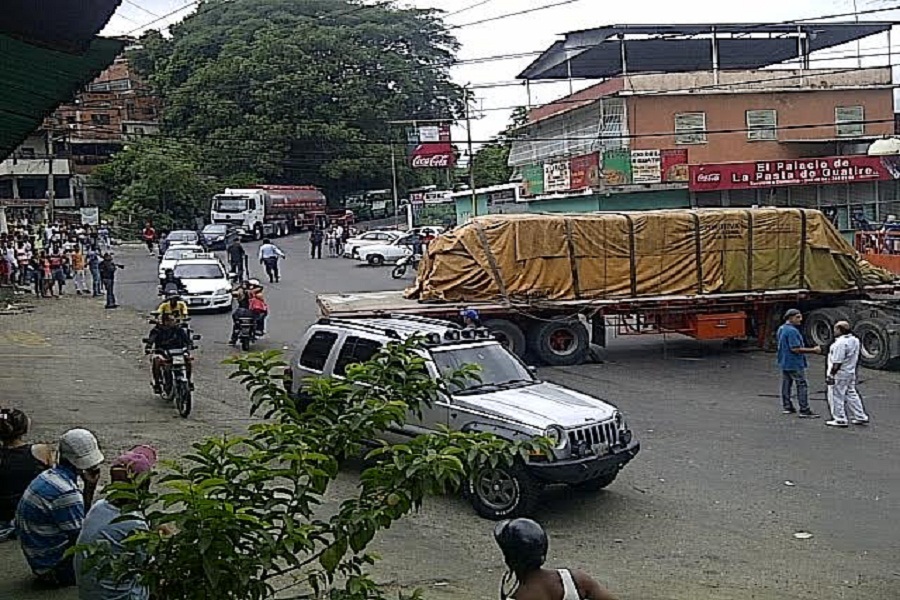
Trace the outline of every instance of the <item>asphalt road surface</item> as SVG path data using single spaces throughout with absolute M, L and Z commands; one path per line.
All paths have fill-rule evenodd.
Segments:
M 603 364 L 540 370 L 541 377 L 609 400 L 625 411 L 643 450 L 606 491 L 590 494 L 559 488 L 548 489 L 538 515 L 551 536 L 549 565 L 582 568 L 599 578 L 623 600 L 895 600 L 900 597 L 900 460 L 900 373 L 863 371 L 860 389 L 873 420 L 870 426 L 832 431 L 823 420 L 803 420 L 781 414 L 773 354 L 731 351 L 680 337 L 613 338 Z M 65 424 L 90 424 L 108 449 L 154 439 L 169 457 L 203 435 L 221 431 L 238 431 L 246 425 L 248 399 L 220 361 L 236 351 L 225 343 L 231 330 L 228 314 L 196 316 L 193 324 L 203 338 L 197 370 L 197 406 L 186 422 L 149 392 L 149 371 L 138 345 L 144 325 L 129 306 L 146 312 L 155 307 L 156 260 L 135 249 L 121 249 L 117 258 L 127 266 L 118 284 L 122 310 L 104 313 L 88 299 L 63 299 L 69 320 L 60 323 L 41 312 L 0 329 L 0 358 L 7 374 L 5 393 L 15 405 L 34 406 L 37 439 L 53 439 Z M 378 536 L 375 548 L 384 558 L 374 570 L 379 581 L 409 590 L 421 586 L 428 598 L 495 599 L 503 562 L 491 538 L 493 524 L 478 518 L 462 498 L 431 498 L 420 511 Z M 305 236 L 276 240 L 287 254 L 281 283 L 266 286 L 272 313 L 268 336 L 256 348 L 289 348 L 316 317 L 315 293 L 395 289 L 405 284 L 391 279 L 387 268 L 360 267 L 346 259 L 309 260 Z M 12 544 L 2 544 L 0 561 L 13 566 L 10 577 L 0 581 L 0 598 L 70 600 L 71 590 L 50 596 L 26 591 L 21 558 Z M 810 373 L 813 409 L 824 414 L 823 359 L 814 356 Z M 333 486 L 332 502 L 353 491 L 357 473 L 349 468 Z M 22 378 L 17 372 L 39 364 L 41 376 Z

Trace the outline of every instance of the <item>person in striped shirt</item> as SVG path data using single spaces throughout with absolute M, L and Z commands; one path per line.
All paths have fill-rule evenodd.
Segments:
M 41 585 L 53 588 L 75 585 L 75 575 L 72 556 L 65 556 L 67 550 L 74 546 L 81 530 L 87 509 L 91 506 L 100 474 L 100 466 L 104 459 L 95 436 L 87 429 L 73 429 L 63 434 L 59 442 L 59 463 L 36 477 L 24 492 L 16 513 L 16 526 L 25 558 Z M 79 476 L 85 482 L 83 491 L 78 487 Z

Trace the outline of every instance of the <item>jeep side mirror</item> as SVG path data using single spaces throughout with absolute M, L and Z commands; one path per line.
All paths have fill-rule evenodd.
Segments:
M 142 338 L 142 343 L 145 344 L 145 345 L 150 343 L 150 339 L 148 338 Z
M 196 334 L 192 336 L 192 340 L 197 341 L 199 341 L 200 340 L 202 336 L 198 334 Z
M 532 375 L 537 375 L 537 368 L 534 366 L 529 365 L 527 366 L 526 367 L 527 371 Z

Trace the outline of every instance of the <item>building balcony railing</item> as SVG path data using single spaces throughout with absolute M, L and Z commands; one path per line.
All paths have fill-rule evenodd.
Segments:
M 48 159 L 10 159 L 0 162 L 0 176 L 48 176 L 50 167 Z M 69 160 L 57 158 L 53 160 L 53 174 L 62 176 L 70 174 Z

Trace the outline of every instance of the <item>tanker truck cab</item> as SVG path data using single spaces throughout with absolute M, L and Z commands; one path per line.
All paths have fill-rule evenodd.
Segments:
M 535 508 L 546 484 L 565 484 L 588 490 L 598 490 L 612 484 L 621 469 L 641 450 L 621 411 L 604 400 L 538 379 L 535 374 L 484 329 L 462 330 L 451 322 L 412 316 L 391 315 L 383 318 L 349 319 L 323 319 L 309 328 L 301 339 L 286 375 L 292 395 L 302 400 L 306 378 L 320 376 L 342 378 L 348 365 L 369 360 L 386 344 L 415 335 L 426 336 L 428 343 L 420 350 L 432 378 L 443 378 L 467 364 L 480 364 L 479 380 L 469 380 L 447 390 L 448 394 L 422 410 L 420 415 L 411 415 L 403 426 L 388 430 L 382 435 L 385 441 L 403 443 L 416 436 L 438 432 L 443 426 L 458 431 L 485 432 L 513 442 L 547 436 L 554 448 L 518 459 L 511 465 L 499 464 L 474 474 L 466 486 L 466 495 L 478 514 L 494 520 L 530 514 Z
M 215 224 L 225 224 L 235 226 L 238 230 L 238 234 L 244 238 L 260 239 L 267 234 L 265 230 L 265 210 L 268 193 L 264 190 L 258 189 L 226 189 L 224 193 L 215 195 L 212 202 L 211 211 L 211 221 Z

